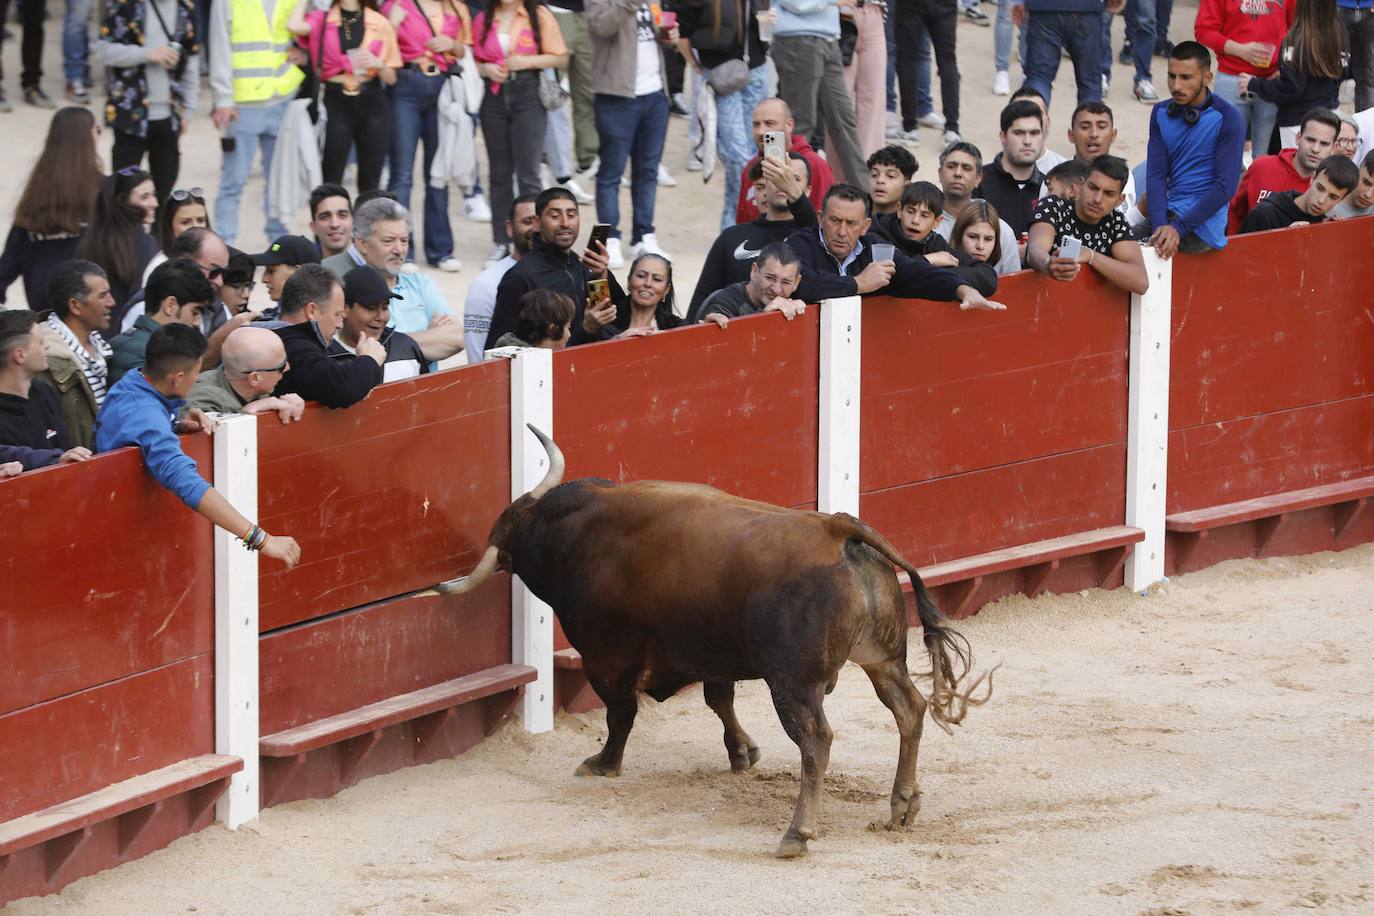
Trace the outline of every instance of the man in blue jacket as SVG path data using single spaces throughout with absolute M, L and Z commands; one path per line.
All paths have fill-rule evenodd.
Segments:
M 798 253 L 801 263 L 801 282 L 794 297 L 808 302 L 880 292 L 895 297 L 958 301 L 962 309 L 1002 310 L 1006 306 L 985 298 L 973 287 L 966 284 L 954 269 L 933 267 L 922 257 L 912 257 L 895 250 L 891 259 L 874 260 L 874 245 L 891 245 L 878 235 L 868 232 L 871 225 L 871 201 L 867 194 L 854 185 L 839 183 L 832 186 L 823 201 L 821 227 L 800 229 L 787 238 L 786 244 Z
M 244 517 L 201 476 L 194 461 L 181 449 L 176 432 L 212 431 L 212 422 L 201 410 L 193 408 L 179 424 L 175 419 L 198 375 L 207 345 L 198 329 L 176 323 L 161 326 L 148 338 L 143 369 L 130 372 L 111 388 L 96 420 L 95 443 L 97 453 L 134 445 L 141 449 L 145 466 L 156 481 L 205 518 L 240 539 L 249 550 L 259 550 L 291 567 L 299 561 L 300 549 L 292 537 L 271 536 Z
M 1167 63 L 1170 101 L 1157 103 L 1151 111 L 1147 167 L 1147 193 L 1137 205 L 1149 215 L 1150 243 L 1162 258 L 1169 259 L 1177 252 L 1196 253 L 1226 246 L 1227 208 L 1239 182 L 1246 127 L 1243 117 L 1233 106 L 1212 92 L 1211 52 L 1198 42 L 1188 41 L 1176 45 Z

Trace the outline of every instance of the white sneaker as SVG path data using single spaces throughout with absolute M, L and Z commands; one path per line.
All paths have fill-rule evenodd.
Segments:
M 660 164 L 658 168 L 657 179 L 658 186 L 663 187 L 677 187 L 678 181 L 670 174 L 665 165 Z
M 599 155 L 594 157 L 585 169 L 578 169 L 576 177 L 580 178 L 585 181 L 594 181 L 599 169 L 600 161 Z
M 465 198 L 463 208 L 464 217 L 475 222 L 489 222 L 492 217 L 490 208 L 483 194 L 479 193 Z
M 1160 99 L 1157 90 L 1149 79 L 1137 81 L 1134 88 L 1133 92 L 1135 99 L 1143 104 L 1148 104 L 1152 105 Z
M 645 254 L 652 254 L 663 258 L 670 261 L 671 259 L 667 253 L 662 250 L 657 241 L 655 234 L 651 233 L 643 236 L 639 243 L 630 247 L 630 254 L 633 259 Z
M 1110 87 L 1110 77 L 1104 74 L 1102 77 L 1102 96 L 1104 100 L 1109 95 Z
M 509 254 L 508 246 L 497 244 L 487 256 L 486 263 L 491 264 L 501 261 Z
M 1006 96 L 1010 94 L 1009 81 L 1009 75 L 1007 71 L 997 71 L 994 78 L 992 89 L 992 93 L 996 96 Z
M 606 245 L 608 257 L 608 268 L 614 269 L 618 269 L 624 266 L 625 262 L 622 254 L 621 241 L 619 238 L 612 237 L 607 239 Z
M 401 268 L 401 272 L 407 274 L 416 274 L 420 272 L 420 268 L 419 265 L 412 261 L 406 261 Z
M 452 255 L 441 260 L 436 266 L 441 271 L 449 273 L 455 273 L 460 271 L 462 266 L 461 262 Z
M 889 138 L 902 141 L 911 146 L 919 145 L 919 131 L 916 127 L 910 130 L 903 130 L 899 126 L 895 134 L 888 134 Z
M 937 112 L 933 111 L 925 115 L 919 117 L 917 121 L 918 125 L 939 130 L 943 129 L 945 124 L 945 120 L 944 116 Z
M 960 142 L 962 138 L 958 132 L 951 130 L 944 131 L 943 140 L 944 144 L 948 146 L 951 144 Z
M 567 190 L 571 193 L 578 204 L 592 204 L 595 200 L 594 195 L 588 192 L 579 184 L 575 178 L 569 178 L 568 181 L 560 183 L 559 186 Z
M 700 159 L 694 156 L 689 156 L 688 162 L 686 167 L 688 171 L 695 172 L 699 172 L 703 171 L 704 165 Z

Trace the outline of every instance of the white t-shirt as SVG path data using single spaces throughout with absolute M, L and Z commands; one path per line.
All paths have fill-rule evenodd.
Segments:
M 1354 159 L 1357 165 L 1361 164 L 1368 153 L 1374 149 L 1374 106 L 1352 115 L 1359 129 L 1359 140 L 1357 150 Z
M 637 61 L 635 81 L 635 96 L 642 96 L 662 91 L 663 87 L 657 36 L 652 14 L 648 5 L 641 5 L 636 12 L 637 40 Z

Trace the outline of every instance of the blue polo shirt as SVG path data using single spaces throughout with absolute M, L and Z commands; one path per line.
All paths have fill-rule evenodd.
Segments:
M 1170 101 L 1160 101 L 1151 111 L 1147 167 L 1147 201 L 1151 228 L 1173 225 L 1181 239 L 1193 233 L 1214 249 L 1226 246 L 1227 206 L 1237 187 L 1242 169 L 1242 154 L 1246 133 L 1245 120 L 1233 106 L 1209 90 L 1206 102 L 1192 109 L 1198 116 L 1192 121 Z
M 195 462 L 183 452 L 173 428 L 176 413 L 186 401 L 164 397 L 147 381 L 140 369 L 126 373 L 109 391 L 96 420 L 94 446 L 98 453 L 136 444 L 142 451 L 145 465 L 156 481 L 193 509 L 197 509 L 204 495 L 212 486 L 200 476 Z
M 391 315 L 390 324 L 395 330 L 408 334 L 427 330 L 432 319 L 438 316 L 452 314 L 441 291 L 430 277 L 423 273 L 399 273 L 393 292 L 401 296 L 392 300 L 390 305 Z

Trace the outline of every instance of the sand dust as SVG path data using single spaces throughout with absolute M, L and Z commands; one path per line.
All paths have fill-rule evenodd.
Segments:
M 836 735 L 819 837 L 804 860 L 780 862 L 770 855 L 790 817 L 798 787 L 799 761 L 759 683 L 740 685 L 739 717 L 764 751 L 762 761 L 745 776 L 729 773 L 718 724 L 695 688 L 661 706 L 646 700 L 628 746 L 624 775 L 616 780 L 574 778 L 574 768 L 604 737 L 604 715 L 561 716 L 553 733 L 532 737 L 511 726 L 466 756 L 365 781 L 329 800 L 281 805 L 234 834 L 216 825 L 146 858 L 75 883 L 57 896 L 15 903 L 14 914 L 198 914 L 613 913 L 907 913 L 1173 913 L 1276 912 L 1310 907 L 1326 912 L 1374 912 L 1374 791 L 1370 780 L 1374 727 L 1374 544 L 1337 554 L 1229 563 L 1171 581 L 1147 599 L 1124 590 L 1002 600 L 960 625 L 983 663 L 1003 660 L 994 701 L 972 713 L 953 738 L 927 726 L 920 766 L 925 803 L 914 828 L 900 833 L 868 828 L 885 813 L 899 743 L 894 725 L 859 668 L 847 667 L 825 708 Z

